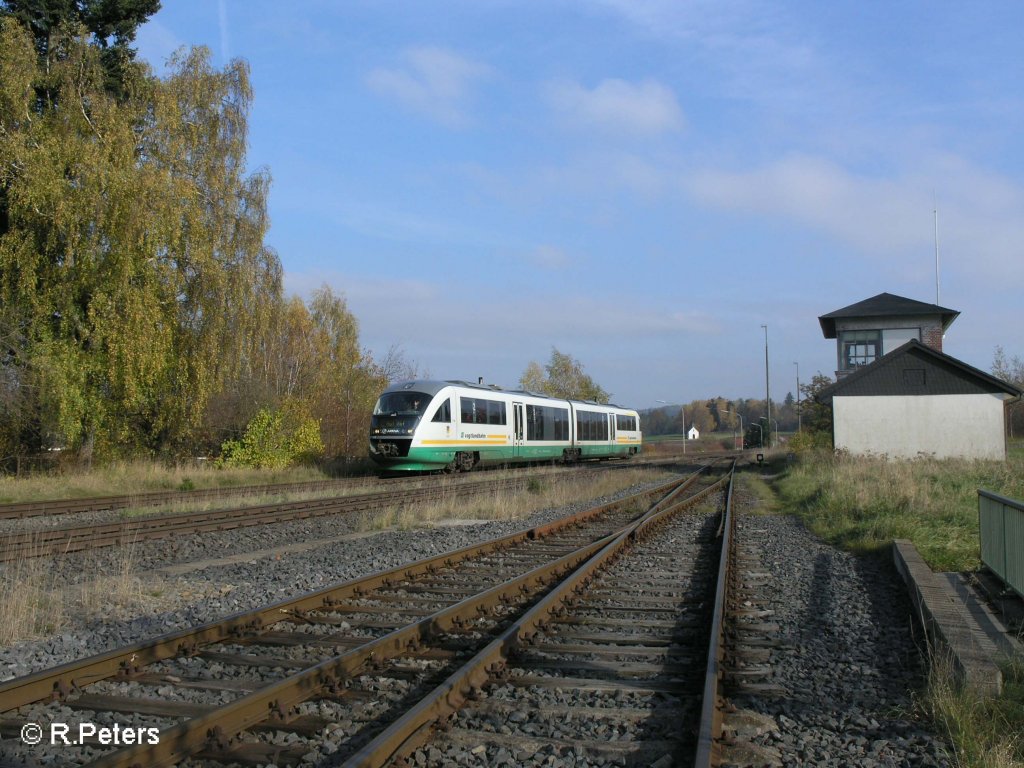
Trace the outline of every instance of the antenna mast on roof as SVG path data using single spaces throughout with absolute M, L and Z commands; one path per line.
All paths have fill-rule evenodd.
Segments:
M 933 206 L 934 228 L 935 260 L 935 277 L 936 305 L 940 305 L 940 283 L 939 260 L 938 229 L 937 204 L 935 203 L 934 192 L 933 193 Z

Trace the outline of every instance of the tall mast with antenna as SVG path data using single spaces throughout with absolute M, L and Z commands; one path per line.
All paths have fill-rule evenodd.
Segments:
M 937 204 L 933 198 L 934 235 L 935 253 L 935 277 L 936 305 L 940 305 L 940 281 L 939 258 L 938 229 Z

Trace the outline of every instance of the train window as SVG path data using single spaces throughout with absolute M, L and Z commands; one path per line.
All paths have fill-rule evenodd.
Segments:
M 581 440 L 609 440 L 608 421 L 604 413 L 588 411 L 577 411 L 577 437 Z
M 637 417 L 618 414 L 616 417 L 616 428 L 620 431 L 637 431 Z
M 475 423 L 475 411 L 476 403 L 474 399 L 462 397 L 460 398 L 461 404 L 461 419 L 462 423 L 470 424 Z
M 394 414 L 423 414 L 432 397 L 422 393 L 411 391 L 384 393 L 378 401 L 373 411 L 373 415 Z
M 562 409 L 554 408 L 554 438 L 556 440 L 569 440 L 569 413 L 567 409 Z
M 495 425 L 504 425 L 507 423 L 506 416 L 506 404 L 503 402 L 487 400 L 487 423 Z
M 569 419 L 568 410 L 544 406 L 526 405 L 526 440 L 569 440 Z
M 432 418 L 432 422 L 451 423 L 451 412 L 450 399 L 446 399 L 437 410 Z

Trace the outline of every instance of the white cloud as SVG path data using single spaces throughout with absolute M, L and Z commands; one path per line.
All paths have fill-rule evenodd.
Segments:
M 649 80 L 634 84 L 620 79 L 606 79 L 593 89 L 588 89 L 578 83 L 566 80 L 552 81 L 545 86 L 544 91 L 548 103 L 567 120 L 583 127 L 636 135 L 648 136 L 681 130 L 685 124 L 684 116 L 673 92 L 662 84 Z
M 468 106 L 474 85 L 490 76 L 492 69 L 485 64 L 476 62 L 445 49 L 433 47 L 420 47 L 407 50 L 403 55 L 403 66 L 396 68 L 377 68 L 367 74 L 365 83 L 376 92 L 394 99 L 410 109 L 449 127 L 465 126 L 469 121 Z
M 956 157 L 933 158 L 925 167 L 890 177 L 861 176 L 825 159 L 801 155 L 792 155 L 759 168 L 741 172 L 706 170 L 691 175 L 684 184 L 698 202 L 715 208 L 781 217 L 835 236 L 873 258 L 912 253 L 929 253 L 934 245 L 933 210 L 937 201 L 940 225 L 940 250 L 947 253 L 947 269 L 958 269 L 987 278 L 998 277 L 1014 280 L 1024 279 L 1024 222 L 1019 215 L 1024 206 L 1024 190 L 1007 180 L 973 167 Z
M 785 4 L 761 0 L 738 0 L 726 3 L 714 0 L 602 0 L 600 4 L 633 25 L 660 47 L 668 42 L 677 48 L 680 62 L 690 62 L 709 81 L 692 83 L 695 90 L 704 90 L 715 99 L 735 99 L 758 105 L 774 114 L 784 113 L 792 120 L 835 110 L 848 111 L 857 94 L 849 83 L 842 63 L 836 65 L 817 37 L 813 15 L 795 13 Z
M 285 276 L 286 290 L 305 296 L 325 282 L 344 296 L 372 346 L 399 341 L 407 346 L 414 357 L 423 358 L 421 349 L 443 341 L 465 353 L 493 348 L 497 340 L 510 349 L 536 349 L 537 341 L 555 334 L 581 344 L 632 340 L 639 336 L 676 336 L 680 334 L 711 334 L 721 331 L 717 319 L 698 310 L 682 311 L 654 306 L 645 300 L 605 296 L 573 297 L 505 293 L 497 304 L 491 284 L 479 286 L 404 279 L 354 277 L 335 271 L 319 271 L 311 273 L 288 272 Z

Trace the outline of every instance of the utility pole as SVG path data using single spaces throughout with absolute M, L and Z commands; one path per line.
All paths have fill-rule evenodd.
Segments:
M 937 203 L 934 203 L 933 211 L 934 223 L 934 237 L 935 259 L 935 278 L 936 304 L 938 305 L 940 301 L 940 279 L 939 256 L 938 226 Z
M 685 403 L 681 407 L 681 418 L 683 433 L 683 455 L 687 454 L 686 453 L 686 446 L 687 438 L 685 412 Z
M 741 442 L 740 447 L 741 450 L 745 448 L 745 433 L 743 429 L 743 418 L 742 414 L 737 411 L 730 411 L 723 408 L 722 413 L 731 413 L 738 416 L 740 424 L 740 438 Z
M 799 366 L 799 362 L 794 362 L 796 369 L 797 400 L 798 428 L 798 433 L 802 431 L 802 416 L 800 388 Z
M 760 325 L 764 329 L 765 341 L 765 364 L 767 423 L 769 434 L 769 449 L 771 446 L 771 431 L 770 433 L 771 419 L 770 388 L 769 381 L 769 363 L 768 340 L 768 328 L 766 324 Z M 763 434 L 762 441 L 763 443 Z

